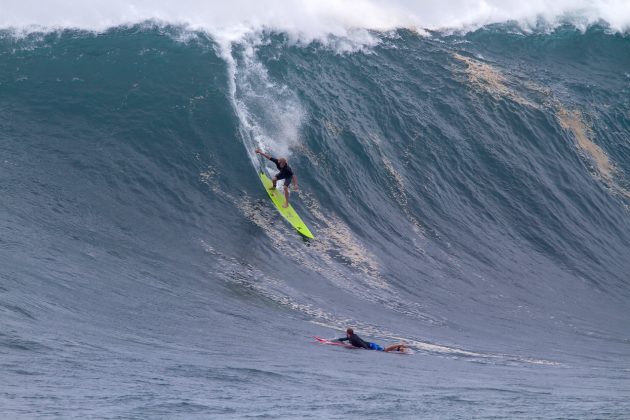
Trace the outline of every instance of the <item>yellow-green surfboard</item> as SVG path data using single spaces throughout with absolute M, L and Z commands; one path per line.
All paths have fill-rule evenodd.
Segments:
M 283 208 L 285 200 L 282 186 L 275 190 L 270 190 L 273 184 L 270 178 L 262 172 L 259 172 L 260 178 L 269 196 L 279 212 L 300 234 L 308 238 L 314 239 L 313 235 L 290 204 L 287 208 Z

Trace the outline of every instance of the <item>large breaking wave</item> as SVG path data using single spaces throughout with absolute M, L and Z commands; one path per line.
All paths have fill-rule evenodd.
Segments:
M 622 395 L 628 384 L 614 379 L 628 346 L 630 150 L 628 5 L 624 2 L 483 3 L 381 2 L 257 3 L 244 12 L 239 1 L 225 7 L 112 1 L 88 9 L 52 1 L 44 10 L 26 2 L 2 10 L 0 54 L 2 182 L 0 307 L 5 326 L 0 337 L 9 383 L 21 383 L 31 376 L 49 379 L 4 392 L 8 413 L 68 413 L 68 397 L 86 401 L 106 392 L 101 404 L 78 412 L 104 417 L 119 409 L 124 415 L 237 414 L 252 410 L 274 415 L 308 414 L 312 396 L 288 411 L 261 401 L 249 406 L 238 395 L 220 411 L 214 398 L 163 405 L 158 380 L 145 371 L 161 368 L 169 386 L 216 386 L 227 377 L 262 399 L 265 385 L 246 385 L 264 371 L 265 383 L 285 383 L 289 374 L 273 362 L 281 359 L 296 369 L 295 377 L 306 382 L 311 365 L 294 354 L 309 354 L 316 365 L 330 354 L 307 345 L 309 334 L 332 335 L 349 325 L 379 341 L 403 340 L 434 362 L 446 356 L 486 366 L 473 377 L 498 376 L 498 389 L 508 389 L 510 366 L 525 378 L 539 365 L 551 370 L 559 386 L 568 386 L 574 374 L 608 396 L 610 404 L 596 405 L 588 394 L 567 390 L 583 404 L 572 412 L 555 400 L 544 413 L 619 414 L 628 409 Z M 303 189 L 291 199 L 317 238 L 305 243 L 273 210 L 257 178 L 255 146 L 289 158 Z M 517 391 L 531 408 L 538 402 L 523 390 L 546 387 L 532 376 Z M 367 414 L 397 400 L 376 390 Z M 403 416 L 417 413 L 413 391 L 397 406 Z M 62 391 L 90 378 L 97 384 L 73 395 Z M 395 376 L 424 364 L 416 357 L 404 367 L 389 366 Z M 146 383 L 154 396 L 147 402 L 133 384 Z M 510 417 L 522 413 L 506 402 L 498 411 Z M 459 385 L 457 366 L 441 371 Z M 322 393 L 349 392 L 343 384 L 322 389 Z M 588 377 L 576 365 L 605 372 Z M 449 405 L 441 401 L 432 413 L 442 415 Z M 43 403 L 29 401 L 33 388 Z M 139 369 L 134 359 L 150 354 Z M 69 368 L 73 359 L 83 370 Z

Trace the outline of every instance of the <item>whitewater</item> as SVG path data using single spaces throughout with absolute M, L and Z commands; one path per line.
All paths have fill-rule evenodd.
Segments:
M 8 2 L 0 2 L 0 418 L 627 418 L 630 411 L 630 3 L 621 0 L 535 1 L 241 1 L 219 4 L 197 1 Z M 304 240 L 275 210 L 258 178 L 257 169 L 275 170 L 253 152 L 256 147 L 287 159 L 299 178 L 300 190 L 292 193 L 291 202 L 316 237 Z M 312 337 L 342 338 L 347 327 L 382 346 L 404 341 L 414 352 L 409 356 L 318 345 Z

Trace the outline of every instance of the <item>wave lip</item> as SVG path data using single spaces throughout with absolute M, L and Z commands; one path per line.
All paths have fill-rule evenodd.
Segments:
M 415 1 L 401 0 L 388 1 L 380 0 L 337 1 L 333 0 L 307 1 L 291 1 L 265 0 L 252 3 L 245 0 L 235 0 L 228 4 L 206 3 L 190 0 L 173 3 L 166 0 L 149 1 L 145 0 L 97 0 L 87 3 L 77 3 L 67 0 L 50 0 L 44 7 L 36 0 L 27 0 L 2 7 L 0 15 L 0 27 L 24 30 L 66 28 L 101 31 L 113 27 L 151 20 L 184 25 L 196 30 L 205 30 L 220 38 L 236 40 L 251 32 L 269 30 L 290 33 L 299 41 L 325 40 L 329 35 L 357 37 L 356 29 L 387 31 L 402 28 L 414 29 L 420 32 L 424 30 L 468 30 L 495 23 L 516 22 L 525 30 L 538 29 L 542 24 L 549 29 L 567 23 L 583 28 L 604 22 L 615 32 L 627 32 L 630 28 L 630 2 L 622 0 L 539 0 L 526 3 L 514 0 L 459 0 L 444 3 L 434 0 Z M 369 39 L 369 34 L 362 32 L 358 38 Z

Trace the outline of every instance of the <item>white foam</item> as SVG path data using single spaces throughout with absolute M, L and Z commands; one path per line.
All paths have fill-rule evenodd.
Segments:
M 219 41 L 219 53 L 226 61 L 228 68 L 229 86 L 231 103 L 240 123 L 239 130 L 253 165 L 257 168 L 259 160 L 254 153 L 255 148 L 259 148 L 278 157 L 282 156 L 286 157 L 290 155 L 289 148 L 299 143 L 299 130 L 302 124 L 305 114 L 297 97 L 288 87 L 273 80 L 268 75 L 267 69 L 256 58 L 256 48 L 261 40 L 253 35 L 237 45 L 225 38 Z
M 203 30 L 232 41 L 240 39 L 246 34 L 264 29 L 286 32 L 297 41 L 326 40 L 329 35 L 370 39 L 368 34 L 357 29 L 385 31 L 398 28 L 427 29 L 433 30 L 474 28 L 488 24 L 517 20 L 525 30 L 537 25 L 542 19 L 552 25 L 568 21 L 581 27 L 604 20 L 616 31 L 625 32 L 630 30 L 630 0 L 532 0 L 525 2 L 518 0 L 406 0 L 285 0 L 234 0 L 227 2 L 192 0 L 93 0 L 86 2 L 67 0 L 24 0 L 18 1 L 0 0 L 0 28 L 75 28 L 100 31 L 115 26 L 137 23 L 148 20 L 156 20 Z

